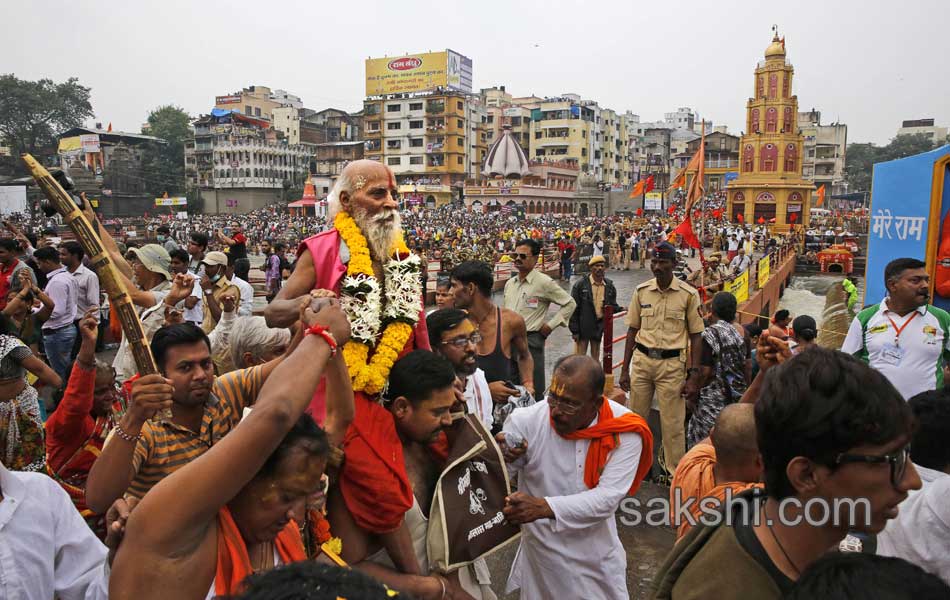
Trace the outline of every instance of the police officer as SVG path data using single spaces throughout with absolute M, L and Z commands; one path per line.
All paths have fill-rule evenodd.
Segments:
M 631 301 L 626 318 L 628 326 L 623 365 L 619 383 L 621 388 L 631 393 L 631 409 L 646 418 L 649 414 L 655 392 L 659 406 L 666 468 L 672 473 L 685 452 L 685 436 L 684 427 L 686 402 L 694 403 L 701 388 L 700 362 L 701 358 L 701 336 L 704 326 L 699 310 L 700 298 L 695 288 L 674 278 L 673 271 L 676 259 L 676 251 L 669 243 L 661 242 L 656 245 L 651 260 L 651 269 L 655 277 L 637 287 Z

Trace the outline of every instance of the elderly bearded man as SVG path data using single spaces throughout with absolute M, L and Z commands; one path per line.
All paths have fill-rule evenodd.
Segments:
M 429 349 L 422 302 L 421 261 L 409 252 L 403 241 L 396 201 L 397 190 L 393 171 L 376 161 L 362 160 L 348 163 L 328 197 L 328 218 L 333 225 L 329 230 L 304 240 L 298 248 L 295 270 L 264 313 L 269 327 L 287 327 L 297 320 L 302 297 L 310 294 L 339 296 L 353 332 L 352 339 L 343 349 L 355 397 L 355 417 L 343 441 L 345 460 L 337 483 L 346 507 L 358 527 L 379 537 L 399 571 L 412 575 L 421 572 L 403 519 L 414 503 L 411 488 L 402 467 L 403 449 L 396 437 L 383 435 L 379 425 L 393 418 L 376 400 L 385 386 L 393 362 L 413 349 Z M 322 381 L 308 410 L 319 423 L 325 414 L 325 385 Z
M 613 600 L 627 599 L 625 552 L 617 533 L 615 513 L 621 501 L 636 490 L 651 467 L 652 436 L 643 418 L 603 396 L 605 374 L 597 362 L 588 356 L 574 355 L 562 358 L 554 367 L 548 401 L 514 411 L 497 437 L 511 470 L 519 471 L 519 491 L 506 498 L 505 517 L 514 524 L 524 524 L 520 546 L 513 565 L 506 592 L 520 588 L 522 600 L 548 599 L 553 597 Z

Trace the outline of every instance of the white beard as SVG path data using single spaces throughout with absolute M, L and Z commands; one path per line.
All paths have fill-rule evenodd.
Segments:
M 366 211 L 361 209 L 353 209 L 352 217 L 363 233 L 372 256 L 384 263 L 388 259 L 394 242 L 401 231 L 401 219 L 398 211 L 381 212 L 373 217 L 368 217 Z

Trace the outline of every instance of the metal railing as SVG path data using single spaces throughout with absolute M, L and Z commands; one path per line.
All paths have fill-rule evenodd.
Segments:
M 604 306 L 603 358 L 603 368 L 608 375 L 612 376 L 613 371 L 623 366 L 623 358 L 614 364 L 614 345 L 623 342 L 625 346 L 627 336 L 625 329 L 623 335 L 614 337 L 614 320 L 624 317 L 628 311 L 624 310 L 614 313 L 612 307 Z M 775 278 L 778 271 L 785 263 L 789 257 L 797 253 L 793 243 L 789 243 L 769 255 L 770 269 L 769 283 Z M 758 285 L 758 261 L 754 261 L 749 268 L 749 298 L 761 289 Z M 709 311 L 712 295 L 720 291 L 718 283 L 716 286 L 707 286 L 699 289 L 700 293 L 704 299 L 702 307 L 704 314 Z

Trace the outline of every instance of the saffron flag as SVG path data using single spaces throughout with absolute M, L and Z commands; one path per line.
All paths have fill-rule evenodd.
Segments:
M 632 198 L 643 195 L 644 193 L 643 189 L 645 181 L 641 180 L 636 183 L 631 192 L 629 197 Z
M 685 208 L 688 214 L 694 204 L 702 199 L 705 191 L 704 187 L 705 167 L 704 163 L 705 143 L 705 126 L 703 122 L 700 145 L 694 158 L 696 162 L 696 172 L 691 181 L 687 193 Z M 691 166 L 694 160 L 691 160 Z
M 816 205 L 817 207 L 821 207 L 823 205 L 825 197 L 825 185 L 823 184 L 818 188 L 817 193 L 818 199 Z
M 703 149 L 701 149 L 695 153 L 688 163 L 677 175 L 669 189 L 671 190 L 675 188 L 684 188 L 686 184 L 686 178 L 688 173 L 698 171 L 699 165 L 703 155 L 702 153 Z
M 684 220 L 673 232 L 681 237 L 690 247 L 700 249 L 701 245 L 699 240 L 695 234 L 692 227 L 689 215 L 688 214 Z
M 647 193 L 653 190 L 655 186 L 654 183 L 654 176 L 650 175 L 646 180 L 644 184 L 643 193 Z

